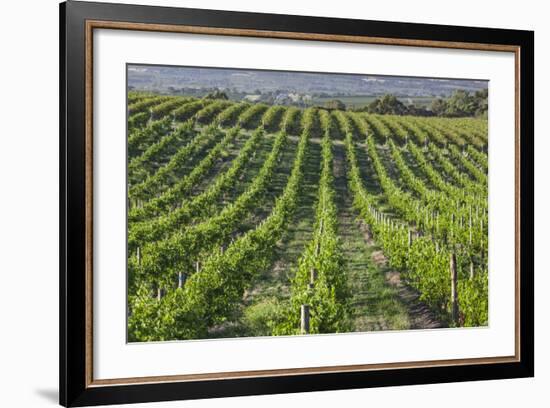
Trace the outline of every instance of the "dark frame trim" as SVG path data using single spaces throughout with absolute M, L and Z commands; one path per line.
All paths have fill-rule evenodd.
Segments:
M 67 406 L 92 405 L 313 391 L 445 382 L 526 377 L 534 376 L 534 166 L 534 32 L 525 31 L 294 16 L 69 1 L 60 5 L 60 404 Z M 244 35 L 271 38 L 293 38 L 328 41 L 363 42 L 402 45 L 508 51 L 516 53 L 516 132 L 524 143 L 516 142 L 516 258 L 518 301 L 516 356 L 497 361 L 435 362 L 431 365 L 413 364 L 406 368 L 391 366 L 381 369 L 331 370 L 280 374 L 270 373 L 237 377 L 229 376 L 212 379 L 191 378 L 185 381 L 177 378 L 139 384 L 144 381 L 94 381 L 91 375 L 90 324 L 91 287 L 87 270 L 91 270 L 90 249 L 91 229 L 86 227 L 90 221 L 90 171 L 91 144 L 86 141 L 91 128 L 91 114 L 85 114 L 91 105 L 89 74 L 89 32 L 94 26 L 133 30 L 196 32 L 223 35 Z

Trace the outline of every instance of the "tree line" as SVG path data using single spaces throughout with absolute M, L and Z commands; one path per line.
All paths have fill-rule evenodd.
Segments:
M 448 98 L 438 98 L 433 100 L 430 105 L 426 106 L 415 104 L 406 105 L 393 94 L 386 94 L 377 98 L 366 106 L 353 110 L 379 114 L 405 115 L 422 116 L 455 117 L 487 117 L 488 107 L 488 88 L 474 92 L 470 92 L 463 90 L 457 90 Z M 326 102 L 325 108 L 337 110 L 346 110 L 346 105 L 337 99 Z

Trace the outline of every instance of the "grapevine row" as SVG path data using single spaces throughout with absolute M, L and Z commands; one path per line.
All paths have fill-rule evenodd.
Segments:
M 207 215 L 223 193 L 230 190 L 239 180 L 239 176 L 246 165 L 254 155 L 257 148 L 263 138 L 264 133 L 261 129 L 257 129 L 247 141 L 227 171 L 216 177 L 212 184 L 203 192 L 191 199 L 183 202 L 181 206 L 164 215 L 140 222 L 131 223 L 129 227 L 128 244 L 129 249 L 132 250 L 146 242 L 152 242 L 160 239 L 176 229 L 188 224 L 202 216 Z
M 239 135 L 239 128 L 235 127 L 227 131 L 224 136 L 193 169 L 188 175 L 180 178 L 173 184 L 165 189 L 162 194 L 149 200 L 139 207 L 132 208 L 128 215 L 129 220 L 133 222 L 144 219 L 144 217 L 156 216 L 178 204 L 186 194 L 188 194 L 198 181 L 202 179 L 213 166 L 228 146 Z M 218 129 L 210 130 L 208 127 L 202 134 L 213 132 L 216 134 L 220 133 Z M 145 181 L 150 180 L 157 176 L 159 172 L 154 175 Z
M 156 158 L 158 163 L 158 157 L 162 155 L 167 156 L 174 153 L 171 151 L 178 145 L 188 140 L 192 134 L 193 128 L 193 124 L 192 120 L 180 125 L 174 130 L 156 142 L 151 144 L 141 155 L 133 157 L 128 164 L 128 173 L 130 184 L 134 185 L 144 181 L 145 178 L 155 169 L 151 162 Z
M 198 152 L 207 147 L 216 140 L 219 139 L 222 133 L 215 126 L 211 125 L 201 132 L 187 144 L 178 150 L 170 159 L 166 164 L 161 167 L 153 174 L 138 184 L 131 186 L 129 190 L 129 197 L 132 199 L 146 200 L 168 189 L 173 180 L 178 180 L 181 176 L 183 166 L 187 164 L 190 158 Z
M 151 119 L 156 120 L 172 114 L 172 112 L 179 108 L 179 107 L 188 103 L 192 100 L 188 98 L 174 98 L 159 104 L 155 106 L 151 109 Z
M 375 239 L 382 247 L 392 266 L 405 272 L 407 282 L 421 293 L 420 299 L 430 305 L 437 314 L 449 317 L 450 311 L 451 287 L 449 279 L 449 262 L 450 252 L 445 246 L 435 242 L 428 236 L 422 236 L 412 239 L 411 228 L 405 223 L 393 220 L 375 207 L 375 200 L 364 187 L 357 161 L 352 134 L 349 129 L 346 133 L 345 140 L 348 165 L 348 177 L 349 187 L 354 197 L 354 205 L 369 228 L 371 233 Z M 464 277 L 464 273 L 460 275 L 458 293 L 458 301 L 464 325 L 471 326 L 487 324 L 488 315 L 487 290 L 487 273 L 483 271 L 469 279 Z M 467 258 L 461 263 L 468 262 Z
M 176 231 L 164 240 L 145 244 L 142 251 L 142 264 L 140 269 L 147 275 L 143 277 L 156 282 L 165 282 L 169 284 L 174 281 L 173 277 L 180 271 L 187 273 L 192 270 L 195 262 L 199 260 L 200 254 L 209 251 L 213 246 L 221 244 L 230 238 L 236 227 L 245 215 L 256 206 L 258 199 L 262 197 L 274 175 L 280 156 L 287 141 L 287 135 L 281 132 L 276 138 L 271 152 L 257 175 L 244 193 L 236 200 L 227 206 L 218 214 L 197 224 L 186 227 Z
M 303 177 L 303 168 L 307 151 L 309 130 L 307 126 L 302 133 L 291 173 L 282 195 L 278 198 L 271 214 L 259 225 L 239 238 L 229 246 L 225 252 L 211 255 L 200 270 L 187 278 L 184 285 L 170 292 L 159 301 L 152 299 L 147 288 L 140 288 L 136 296 L 132 298 L 133 308 L 129 323 L 131 337 L 140 340 L 158 340 L 203 338 L 211 327 L 221 323 L 229 318 L 242 298 L 245 290 L 259 273 L 269 266 L 275 244 L 281 237 L 294 211 Z M 285 133 L 280 133 L 281 140 L 285 137 Z
M 129 105 L 128 108 L 128 113 L 130 116 L 137 113 L 150 112 L 150 108 L 153 106 L 166 101 L 173 98 L 169 96 L 153 96 L 155 97 L 146 98 Z
M 291 284 L 291 298 L 281 321 L 275 329 L 273 334 L 300 334 L 300 315 L 302 306 L 307 305 L 309 314 L 309 326 L 306 333 L 334 333 L 347 331 L 349 324 L 347 299 L 349 294 L 342 251 L 338 237 L 337 224 L 337 211 L 334 199 L 333 177 L 332 170 L 333 163 L 332 144 L 330 137 L 332 124 L 331 116 L 324 109 L 319 112 L 321 126 L 323 131 L 321 172 L 315 218 L 316 218 L 314 233 L 299 262 L 297 270 Z
M 131 159 L 139 155 L 148 148 L 151 143 L 154 143 L 172 129 L 172 122 L 170 118 L 167 117 L 156 121 L 151 121 L 144 128 L 136 129 L 129 134 L 127 143 L 128 149 L 128 157 Z

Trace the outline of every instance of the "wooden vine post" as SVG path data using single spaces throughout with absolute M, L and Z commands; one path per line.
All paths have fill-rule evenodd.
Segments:
M 308 334 L 310 330 L 310 320 L 309 305 L 301 305 L 301 334 Z
M 450 264 L 451 286 L 451 298 L 452 318 L 453 322 L 458 323 L 458 298 L 457 291 L 458 277 L 456 261 L 456 256 L 454 252 L 450 256 Z
M 449 238 L 452 239 L 453 239 L 453 232 L 455 220 L 455 216 L 453 212 L 451 215 L 451 223 L 449 231 Z
M 469 212 L 469 244 L 472 245 L 472 209 L 470 205 Z
M 317 270 L 315 268 L 311 268 L 310 273 L 310 284 L 312 285 L 314 284 L 316 279 L 317 279 Z

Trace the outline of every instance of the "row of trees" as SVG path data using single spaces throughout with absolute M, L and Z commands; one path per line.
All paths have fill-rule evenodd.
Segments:
M 438 98 L 432 101 L 430 105 L 426 107 L 415 104 L 406 105 L 393 94 L 387 94 L 379 97 L 364 107 L 357 109 L 359 111 L 365 111 L 370 113 L 400 115 L 429 116 L 452 117 L 486 117 L 488 110 L 488 90 L 484 89 L 473 93 L 463 90 L 457 90 L 448 98 Z M 346 110 L 346 105 L 338 99 L 325 102 L 325 108 L 333 110 Z
M 481 116 L 486 117 L 488 110 L 488 88 L 471 93 L 463 90 L 456 90 L 449 99 L 437 99 L 432 102 L 430 109 L 436 116 L 456 117 L 473 116 Z

